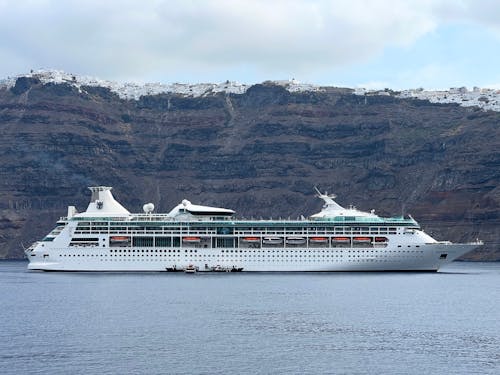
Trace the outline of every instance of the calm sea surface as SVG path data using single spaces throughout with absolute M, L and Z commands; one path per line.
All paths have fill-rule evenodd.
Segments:
M 230 373 L 263 374 L 343 373 L 352 374 L 500 374 L 500 264 L 472 263 L 453 263 L 439 273 L 379 273 L 229 274 L 105 273 L 47 273 L 26 271 L 26 262 L 2 261 L 0 265 L 0 374 L 164 374 L 225 374 Z

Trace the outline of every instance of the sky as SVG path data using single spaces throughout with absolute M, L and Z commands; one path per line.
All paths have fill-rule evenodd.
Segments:
M 333 86 L 402 89 L 408 88 L 443 89 L 462 86 L 500 88 L 500 0 L 197 0 L 0 0 L 0 78 L 26 73 L 33 69 L 53 69 L 110 80 L 133 82 L 189 83 L 235 81 L 251 84 L 271 80 L 295 79 L 301 82 Z

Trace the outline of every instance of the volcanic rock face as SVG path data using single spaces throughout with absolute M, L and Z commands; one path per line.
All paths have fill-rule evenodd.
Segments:
M 22 257 L 21 243 L 28 245 L 51 230 L 59 216 L 65 216 L 67 205 L 76 205 L 81 211 L 86 208 L 90 194 L 86 186 L 99 185 L 114 186 L 115 197 L 132 212 L 139 212 L 144 202 L 153 202 L 159 211 L 166 211 L 186 197 L 194 203 L 234 208 L 240 217 L 294 217 L 311 214 L 320 210 L 321 202 L 313 197 L 313 186 L 336 193 L 340 204 L 355 203 L 362 210 L 375 208 L 380 215 L 400 215 L 402 211 L 409 213 L 436 238 L 456 241 L 485 240 L 485 245 L 480 251 L 467 255 L 469 259 L 500 260 L 500 224 L 500 113 L 412 99 L 400 99 L 393 96 L 360 96 L 347 89 L 330 89 L 319 92 L 290 92 L 278 85 L 267 84 L 251 86 L 244 94 L 217 92 L 197 98 L 170 93 L 142 97 L 138 100 L 125 100 L 105 87 L 76 87 L 66 83 L 44 83 L 32 78 L 18 79 L 13 87 L 0 89 L 0 174 L 0 258 Z

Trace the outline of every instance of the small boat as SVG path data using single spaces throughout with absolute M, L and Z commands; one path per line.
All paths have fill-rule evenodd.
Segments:
M 264 237 L 262 241 L 264 245 L 265 244 L 271 245 L 282 244 L 283 242 L 283 238 L 279 237 Z
M 239 267 L 233 266 L 231 268 L 227 267 L 223 267 L 223 266 L 218 265 L 214 267 L 213 266 L 211 270 L 214 272 L 241 272 L 243 269 L 243 267 Z
M 348 243 L 350 242 L 350 238 L 348 237 L 333 237 L 332 239 L 334 243 Z
M 328 242 L 328 238 L 326 237 L 311 237 L 310 240 L 311 243 L 323 243 L 323 244 Z
M 287 237 L 286 242 L 287 244 L 292 245 L 298 245 L 305 244 L 306 240 L 305 238 L 301 237 Z
M 260 238 L 258 237 L 243 237 L 242 240 L 244 242 L 248 242 L 253 243 L 260 242 Z
M 113 243 L 123 243 L 130 242 L 130 237 L 126 236 L 111 236 L 110 238 L 110 242 Z
M 169 272 L 181 272 L 184 270 L 181 268 L 177 268 L 175 264 L 174 266 L 170 267 L 166 267 L 166 271 Z
M 371 243 L 371 238 L 369 237 L 354 237 L 353 240 L 353 242 L 362 243 Z
M 198 267 L 196 267 L 192 264 L 189 264 L 184 270 L 185 273 L 196 273 L 198 271 Z
M 223 266 L 218 265 L 213 267 L 212 266 L 211 271 L 216 272 L 229 272 L 229 269 L 227 267 L 223 267 Z
M 200 237 L 183 237 L 183 242 L 190 243 L 199 243 L 201 241 Z

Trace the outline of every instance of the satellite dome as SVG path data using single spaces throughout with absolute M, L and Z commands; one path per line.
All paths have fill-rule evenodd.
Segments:
M 152 203 L 146 203 L 148 204 L 144 204 L 143 209 L 146 214 L 150 214 L 154 209 L 154 204 Z
M 184 206 L 188 206 L 187 205 L 191 204 L 191 202 L 189 200 L 185 199 L 182 201 L 182 205 Z

